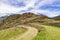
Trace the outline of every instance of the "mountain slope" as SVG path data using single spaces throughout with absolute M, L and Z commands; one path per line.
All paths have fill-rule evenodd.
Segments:
M 3 20 L 7 18 L 7 16 L 3 16 L 1 17 L 0 18 L 0 25 L 3 21 Z
M 0 29 L 10 28 L 11 27 L 15 26 L 16 23 L 18 23 L 17 19 L 22 15 L 19 14 L 13 14 L 15 15 L 11 15 L 7 17 L 7 18 L 2 21 L 4 22 L 0 24 Z
M 60 20 L 60 15 L 53 18 L 56 20 Z
M 9 28 L 19 24 L 25 24 L 31 22 L 37 22 L 45 24 L 52 23 L 54 20 L 46 16 L 41 14 L 39 15 L 33 14 L 35 13 L 28 12 L 27 13 L 19 14 L 14 14 L 9 16 L 4 20 L 3 21 L 2 25 L 1 23 L 0 25 L 0 29 Z

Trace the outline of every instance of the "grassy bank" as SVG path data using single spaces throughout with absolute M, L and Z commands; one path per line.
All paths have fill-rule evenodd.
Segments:
M 11 29 L 0 30 L 0 40 L 9 40 L 11 38 L 21 34 L 26 31 L 26 29 L 20 28 L 9 28 Z
M 39 32 L 35 38 L 32 40 L 60 40 L 60 28 L 58 27 L 49 26 L 37 24 L 42 27 L 43 27 L 41 32 Z

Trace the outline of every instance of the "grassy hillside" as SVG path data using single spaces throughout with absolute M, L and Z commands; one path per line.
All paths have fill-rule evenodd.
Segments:
M 60 15 L 53 18 L 56 20 L 60 20 Z
M 0 29 L 4 29 L 12 27 L 19 24 L 24 24 L 24 22 L 29 21 L 30 21 L 29 18 L 33 20 L 34 17 L 38 16 L 37 15 L 29 12 L 30 13 L 25 13 L 21 15 L 19 14 L 15 14 L 8 16 L 5 20 L 4 18 L 3 23 L 0 24 Z M 32 17 L 33 17 L 33 18 L 32 18 Z
M 60 19 L 59 21 L 52 19 L 48 18 L 44 17 L 46 18 L 41 17 L 36 19 L 35 19 L 25 23 L 28 23 L 26 24 L 31 23 L 39 23 L 45 25 L 53 26 L 60 27 Z
M 0 40 L 8 40 L 13 37 L 17 37 L 16 36 L 21 34 L 25 32 L 26 30 L 27 29 L 19 28 L 10 28 L 8 29 L 0 30 Z
M 14 14 L 7 17 L 7 18 L 2 21 L 4 22 L 0 24 L 0 29 L 4 29 L 9 28 L 14 26 L 18 23 L 19 23 L 21 22 L 16 19 L 20 18 L 21 15 L 19 14 Z
M 52 26 L 48 26 L 39 24 L 33 24 L 41 27 L 43 27 L 42 31 L 37 34 L 37 36 L 32 40 L 60 40 L 60 28 Z
M 60 22 L 54 22 L 57 20 L 54 20 L 54 18 L 48 18 L 50 17 L 40 14 L 42 15 L 37 15 L 33 13 L 29 12 L 28 13 L 24 13 L 20 15 L 21 14 L 14 14 L 9 16 L 4 20 L 2 21 L 4 22 L 0 24 L 0 29 L 4 29 L 8 28 L 13 27 L 16 25 L 21 24 L 26 24 L 36 22 L 38 22 L 44 25 L 45 25 L 58 26 L 60 27 Z M 54 17 L 57 18 L 58 18 L 58 20 L 60 16 L 57 17 Z M 60 20 L 59 20 L 59 21 L 60 21 Z
M 16 27 L 17 25 L 25 24 L 28 25 L 30 22 L 32 25 L 36 25 L 36 26 L 32 26 L 30 25 L 31 27 L 37 28 L 39 30 L 37 36 L 33 40 L 60 40 L 60 28 L 59 27 L 60 27 L 60 19 L 59 19 L 60 17 L 58 16 L 58 17 L 55 17 L 57 19 L 58 18 L 58 20 L 55 20 L 54 18 L 50 18 L 46 16 L 41 14 L 41 15 L 37 15 L 33 13 L 28 12 L 28 13 L 24 13 L 20 15 L 20 14 L 14 14 L 7 17 L 6 19 L 3 20 L 3 23 L 0 24 L 0 40 L 9 40 L 11 37 L 14 37 L 22 33 L 25 32 L 25 29 L 22 28 L 13 28 L 13 27 Z M 35 24 L 32 24 L 32 23 L 35 23 Z M 59 20 L 59 21 L 58 20 Z M 2 30 L 1 30 L 2 29 Z M 41 29 L 41 30 L 40 30 Z

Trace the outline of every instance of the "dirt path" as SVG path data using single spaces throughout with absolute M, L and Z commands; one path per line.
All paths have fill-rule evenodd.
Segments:
M 23 27 L 28 29 L 24 34 L 16 36 L 16 38 L 12 38 L 9 40 L 32 40 L 32 38 L 36 36 L 38 32 L 39 31 L 35 28 L 26 26 L 20 25 L 17 27 Z

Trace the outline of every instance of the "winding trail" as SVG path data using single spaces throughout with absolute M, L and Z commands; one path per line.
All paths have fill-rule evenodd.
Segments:
M 23 25 L 19 25 L 18 27 L 22 27 L 28 29 L 26 32 L 21 35 L 16 36 L 16 38 L 14 38 L 14 37 L 9 40 L 32 40 L 32 38 L 33 38 L 37 35 L 38 31 L 37 29 L 32 27 Z

